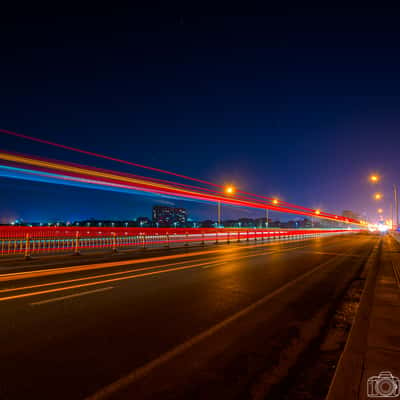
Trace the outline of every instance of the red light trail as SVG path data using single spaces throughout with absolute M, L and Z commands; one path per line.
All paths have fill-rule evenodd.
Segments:
M 0 133 L 44 144 L 87 155 L 105 159 L 111 161 L 117 162 L 132 166 L 149 170 L 160 173 L 166 174 L 184 179 L 193 181 L 207 185 L 210 185 L 221 189 L 224 186 L 207 181 L 195 178 L 169 171 L 132 162 L 85 150 L 74 147 L 61 144 L 27 135 L 3 129 L 0 129 Z M 298 206 L 279 199 L 279 203 L 291 208 L 300 209 L 305 211 L 314 212 L 315 210 L 301 206 Z M 261 198 L 271 202 L 273 198 L 262 196 L 239 190 L 236 191 L 240 194 Z M 164 181 L 166 183 L 172 183 L 176 185 L 189 187 L 191 186 L 179 183 Z M 194 187 L 193 188 L 210 191 L 212 190 L 209 189 Z M 153 178 L 145 178 L 148 179 L 158 180 Z M 326 213 L 321 213 L 327 215 Z
M 209 185 L 212 185 L 218 187 L 222 186 L 213 183 L 195 178 L 190 177 L 165 170 L 143 165 L 120 159 L 97 153 L 92 152 L 69 146 L 49 141 L 18 133 L 2 129 L 0 129 L 0 132 L 9 135 L 33 141 L 40 143 L 49 145 L 80 153 L 121 163 L 162 173 L 171 175 L 185 179 L 195 181 Z
M 116 171 L 93 168 L 76 164 L 54 161 L 36 157 L 27 156 L 4 152 L 0 152 L 0 158 L 5 166 L 14 168 L 16 170 L 33 175 L 42 176 L 46 174 L 53 179 L 80 182 L 91 185 L 97 185 L 101 187 L 116 187 L 131 190 L 147 192 L 189 199 L 211 202 L 220 202 L 226 204 L 245 207 L 263 209 L 270 209 L 286 213 L 309 216 L 316 216 L 313 212 L 296 209 L 294 205 L 292 208 L 262 203 L 254 199 L 243 199 L 208 191 L 202 188 L 190 189 L 161 181 L 157 181 L 141 178 L 133 177 L 128 174 L 122 174 Z M 337 221 L 357 223 L 359 221 L 350 221 L 342 217 L 336 216 L 332 214 L 324 213 L 318 216 L 320 217 Z

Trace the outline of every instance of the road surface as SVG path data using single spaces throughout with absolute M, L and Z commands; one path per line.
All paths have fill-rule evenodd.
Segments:
M 305 344 L 319 334 L 327 315 L 348 284 L 359 273 L 378 237 L 366 234 L 357 234 L 302 241 L 279 243 L 251 242 L 169 252 L 150 253 L 142 258 L 104 261 L 72 267 L 68 258 L 51 270 L 47 264 L 42 270 L 0 274 L 0 313 L 1 317 L 0 344 L 1 368 L 0 399 L 176 399 L 233 399 L 260 398 L 287 373 L 291 360 L 297 358 Z

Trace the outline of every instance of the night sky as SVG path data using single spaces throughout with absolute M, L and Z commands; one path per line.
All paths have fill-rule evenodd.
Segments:
M 241 189 L 336 213 L 348 208 L 375 218 L 377 206 L 372 199 L 373 188 L 367 181 L 368 173 L 378 171 L 383 179 L 379 189 L 386 197 L 380 204 L 389 218 L 392 183 L 398 183 L 400 115 L 400 12 L 392 9 L 272 9 L 257 16 L 200 16 L 190 12 L 127 8 L 47 10 L 2 10 L 0 33 L 0 128 L 6 129 L 219 183 L 232 182 Z M 148 197 L 11 180 L 0 177 L 0 217 L 4 220 L 15 218 L 40 221 L 50 219 L 72 220 L 89 217 L 126 219 L 149 214 L 151 206 L 161 202 Z M 5 136 L 0 134 L 0 149 L 144 174 L 142 171 Z M 215 217 L 215 208 L 173 200 L 175 204 L 187 207 L 193 219 Z M 262 212 L 225 208 L 224 217 L 262 216 Z

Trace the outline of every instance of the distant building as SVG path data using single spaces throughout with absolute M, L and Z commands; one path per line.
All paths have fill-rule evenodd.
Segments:
M 173 221 L 178 223 L 178 226 L 186 226 L 187 222 L 188 214 L 186 209 L 182 208 L 174 208 L 174 211 L 175 221 Z
M 186 209 L 182 208 L 178 208 L 163 206 L 154 206 L 152 212 L 153 224 L 160 227 L 169 227 L 173 226 L 178 227 L 185 227 L 187 223 L 187 218 L 188 214 Z
M 161 227 L 166 227 L 171 226 L 174 221 L 174 208 L 172 207 L 160 206 L 154 206 L 152 210 L 152 217 L 153 223 L 160 226 Z
M 360 218 L 360 216 L 354 212 L 350 210 L 343 210 L 342 215 L 342 216 L 346 218 L 359 220 Z

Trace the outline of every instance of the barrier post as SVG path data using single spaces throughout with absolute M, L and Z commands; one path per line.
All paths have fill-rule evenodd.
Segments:
M 227 237 L 227 242 L 229 245 L 230 241 L 230 233 L 228 230 Z
M 188 246 L 190 244 L 188 242 L 189 238 L 188 234 L 186 231 L 185 240 L 186 238 L 185 242 L 185 246 Z
M 166 247 L 169 248 L 170 248 L 170 239 L 168 231 L 166 234 L 167 238 L 167 242 Z
M 112 249 L 115 254 L 117 251 L 116 235 L 116 234 L 114 231 L 112 234 Z
M 30 243 L 29 234 L 26 234 L 25 249 L 25 258 L 26 260 L 31 258 L 30 255 L 30 250 L 29 252 L 30 248 L 29 250 Z
M 202 246 L 205 246 L 205 235 L 203 231 L 202 236 Z
M 75 241 L 75 248 L 74 255 L 80 255 L 79 246 L 79 231 L 76 232 Z

